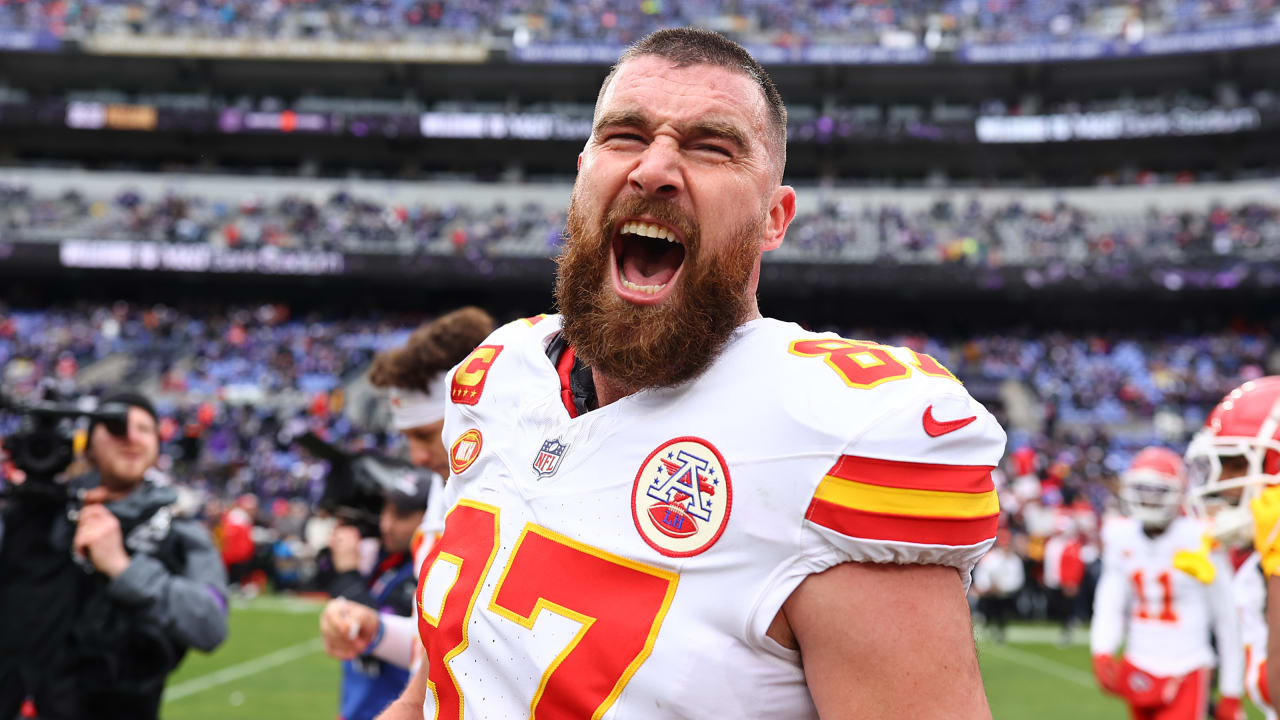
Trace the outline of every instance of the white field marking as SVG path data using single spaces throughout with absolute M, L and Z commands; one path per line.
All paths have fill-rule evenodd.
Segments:
M 295 660 L 322 649 L 323 643 L 322 638 L 314 638 L 305 642 L 295 645 L 203 675 L 167 688 L 164 693 L 163 702 L 168 703 Z
M 1045 673 L 1082 686 L 1092 688 L 1096 687 L 1095 681 L 1092 674 L 1061 662 L 1050 659 L 1037 654 L 1017 649 L 1007 645 L 985 644 L 980 650 L 980 654 L 984 653 L 1003 657 L 1003 658 L 1035 669 Z
M 231 609 L 239 611 L 262 612 L 272 612 L 298 614 L 316 613 L 323 605 L 324 601 L 306 598 L 287 596 L 264 596 L 248 599 L 233 595 L 229 604 Z
M 1011 625 L 1006 631 L 1006 642 L 1016 645 L 1033 644 L 1059 644 L 1062 636 L 1061 626 L 1056 625 L 1032 625 L 1028 626 L 1018 625 Z M 1069 645 L 1089 645 L 1089 625 L 1081 625 L 1074 629 Z M 994 642 L 996 635 L 994 631 L 982 626 L 977 626 L 974 631 L 978 639 L 985 642 L 989 641 Z

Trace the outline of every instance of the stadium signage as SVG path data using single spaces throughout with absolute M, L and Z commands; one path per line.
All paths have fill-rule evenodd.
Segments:
M 148 105 L 118 104 L 108 104 L 93 102 L 72 102 L 67 105 L 65 119 L 67 127 L 77 129 L 108 129 L 142 131 L 154 131 L 158 124 L 158 111 L 156 107 Z
M 801 47 L 782 47 L 770 45 L 749 45 L 748 49 L 764 65 L 810 64 L 819 65 L 910 65 L 948 59 L 960 64 L 990 64 L 1074 61 L 1246 49 L 1280 44 L 1280 25 L 1261 25 L 1155 35 L 1133 42 L 1120 38 L 1106 39 L 1050 40 L 1015 43 L 963 45 L 951 56 L 936 54 L 924 46 L 890 47 L 875 45 L 851 45 L 817 44 Z M 568 43 L 564 44 L 533 44 L 512 48 L 511 57 L 515 62 L 538 63 L 612 65 L 626 47 L 605 43 Z
M 1280 25 L 1258 25 L 1151 36 L 1132 43 L 1122 39 L 1033 42 L 1016 44 L 966 45 L 957 51 L 956 60 L 968 63 L 1013 63 L 1082 60 L 1233 50 L 1280 44 Z
M 58 37 L 47 31 L 34 32 L 17 30 L 0 30 L 0 50 L 21 51 L 55 51 L 60 49 L 61 41 Z
M 94 35 L 84 39 L 81 44 L 85 52 L 110 55 L 226 58 L 325 61 L 436 63 L 484 63 L 490 56 L 486 46 L 476 43 L 412 42 L 386 43 L 300 40 L 137 36 L 129 34 L 114 35 Z
M 588 117 L 576 118 L 547 113 L 477 113 L 455 112 L 427 112 L 420 115 L 419 128 L 422 136 L 436 138 L 478 138 L 532 140 L 583 140 L 590 136 L 592 120 Z
M 1157 113 L 1142 113 L 1130 111 L 1115 111 L 1029 116 L 987 116 L 978 118 L 975 125 L 976 136 L 981 143 L 1034 143 L 1091 140 L 1107 140 L 1237 133 L 1257 129 L 1262 125 L 1261 113 L 1255 108 L 1201 110 L 1179 110 Z
M 221 111 L 218 118 L 218 126 L 224 133 L 232 133 L 244 131 L 255 132 L 329 132 L 332 128 L 327 116 L 315 113 L 302 113 L 289 110 L 278 112 L 247 112 L 229 108 Z
M 933 54 L 925 47 L 908 47 L 900 48 L 871 45 L 820 45 L 801 47 L 781 47 L 770 45 L 750 45 L 746 48 L 764 65 L 794 64 L 818 64 L 851 65 L 881 64 L 888 65 L 917 64 L 928 62 Z M 540 63 L 612 65 L 627 47 L 621 45 L 590 43 L 572 43 L 568 44 L 533 44 L 512 48 L 511 56 L 516 62 Z
M 245 273 L 291 275 L 336 275 L 344 272 L 344 259 L 341 253 L 317 251 L 288 251 L 270 247 L 253 250 L 237 250 L 217 248 L 207 245 L 174 245 L 144 242 L 100 240 L 68 240 L 59 243 L 59 260 L 62 267 L 77 268 L 212 273 Z
M 932 53 L 924 47 L 888 47 L 873 45 L 815 45 L 798 48 L 781 47 L 769 45 L 754 45 L 747 47 L 762 64 L 771 65 L 803 64 L 856 65 L 908 65 L 925 63 L 932 59 Z

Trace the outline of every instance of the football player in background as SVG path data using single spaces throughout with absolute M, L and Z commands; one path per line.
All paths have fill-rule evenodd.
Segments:
M 1255 705 L 1263 711 L 1267 720 L 1277 720 L 1277 715 L 1272 706 L 1266 674 L 1267 670 L 1267 654 L 1268 631 L 1265 614 L 1266 598 L 1266 583 L 1261 564 L 1261 557 L 1256 551 L 1238 568 L 1233 583 L 1233 594 L 1239 615 L 1246 665 L 1245 688 Z
M 445 532 L 422 568 L 418 598 L 426 659 L 404 695 L 382 717 L 386 720 L 449 717 L 835 718 L 989 718 L 964 596 L 973 566 L 992 544 L 1000 514 L 991 472 L 1003 454 L 1005 435 L 993 417 L 936 360 L 913 351 L 808 332 L 796 325 L 762 318 L 755 301 L 763 252 L 779 246 L 795 213 L 795 191 L 781 184 L 785 162 L 785 106 L 766 72 L 742 47 L 708 30 L 677 29 L 654 32 L 625 53 L 602 87 L 570 204 L 566 249 L 560 260 L 555 293 L 562 315 L 517 321 L 500 328 L 451 373 L 445 431 L 451 464 Z
M 1201 521 L 1180 514 L 1187 483 L 1183 460 L 1166 448 L 1151 447 L 1141 451 L 1121 477 L 1120 497 L 1127 516 L 1109 518 L 1102 529 L 1103 567 L 1095 598 L 1091 640 L 1095 675 L 1104 690 L 1125 699 L 1135 720 L 1198 720 L 1205 717 L 1210 699 L 1209 683 L 1216 657 L 1211 639 L 1216 641 L 1220 697 L 1215 710 L 1215 720 L 1241 720 L 1244 662 L 1238 619 L 1231 595 L 1232 569 L 1224 551 L 1202 552 L 1206 528 Z M 1121 660 L 1114 656 L 1123 641 L 1125 649 Z
M 1269 376 L 1246 382 L 1226 395 L 1208 416 L 1205 427 L 1196 435 L 1187 451 L 1194 480 L 1190 508 L 1210 519 L 1213 535 L 1225 544 L 1240 547 L 1252 543 L 1256 551 L 1237 571 L 1235 585 L 1244 638 L 1248 652 L 1247 687 L 1253 700 L 1273 719 L 1270 690 L 1280 682 L 1280 668 L 1266 660 L 1276 652 L 1280 630 L 1280 603 L 1268 599 L 1280 597 L 1280 486 L 1280 477 L 1280 376 Z
M 1002 528 L 998 531 L 995 547 L 982 558 L 974 570 L 972 590 L 977 597 L 977 607 L 984 617 L 987 630 L 994 628 L 993 635 L 998 643 L 1005 643 L 1009 617 L 1016 614 L 1016 599 L 1025 582 L 1025 572 L 1022 557 L 1012 548 L 1013 538 L 1008 528 Z
M 376 355 L 370 371 L 370 383 L 389 392 L 393 428 L 405 435 L 411 462 L 434 472 L 426 513 L 411 543 L 415 573 L 445 524 L 442 486 L 450 471 L 442 438 L 446 397 L 445 372 L 461 361 L 495 328 L 492 318 L 484 310 L 466 306 L 419 327 L 403 346 Z M 329 601 L 321 615 L 321 631 L 328 654 L 345 662 L 366 654 L 405 669 L 411 668 L 419 643 L 415 616 L 397 616 L 339 598 Z

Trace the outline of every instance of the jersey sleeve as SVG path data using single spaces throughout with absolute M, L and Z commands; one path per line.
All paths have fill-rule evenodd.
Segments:
M 1095 655 L 1101 654 L 1112 655 L 1119 649 L 1124 639 L 1129 589 L 1123 564 L 1122 520 L 1113 518 L 1104 523 L 1101 534 L 1102 544 L 1102 569 L 1095 593 L 1092 620 L 1090 627 L 1090 641 L 1091 653 Z
M 1209 599 L 1212 612 L 1215 641 L 1218 657 L 1218 678 L 1220 692 L 1225 696 L 1241 698 L 1244 690 L 1245 660 L 1240 618 L 1232 592 L 1232 565 L 1224 552 L 1216 551 L 1210 557 L 1216 568 L 1215 578 L 1209 588 Z
M 446 507 L 445 503 L 443 478 L 436 473 L 432 473 L 428 504 L 422 520 L 411 540 L 411 551 L 413 555 L 415 572 L 419 571 L 423 561 L 443 532 Z
M 1259 565 L 1259 555 L 1254 553 L 1237 569 L 1232 585 L 1232 594 L 1240 619 L 1242 637 L 1246 646 L 1253 646 L 1253 653 L 1265 652 L 1268 633 L 1265 618 L 1266 591 L 1264 578 Z
M 946 565 L 958 569 L 967 591 L 974 566 L 991 546 L 997 530 L 1000 508 L 992 474 L 1004 451 L 1005 434 L 993 416 L 956 382 L 932 378 L 921 383 L 923 391 L 893 403 L 848 445 L 818 484 L 805 514 L 805 521 L 829 550 L 827 561 Z

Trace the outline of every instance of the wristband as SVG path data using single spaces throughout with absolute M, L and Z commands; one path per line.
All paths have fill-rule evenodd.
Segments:
M 377 630 L 375 636 L 362 654 L 369 655 L 375 650 L 384 638 L 385 630 L 385 626 L 379 612 Z

